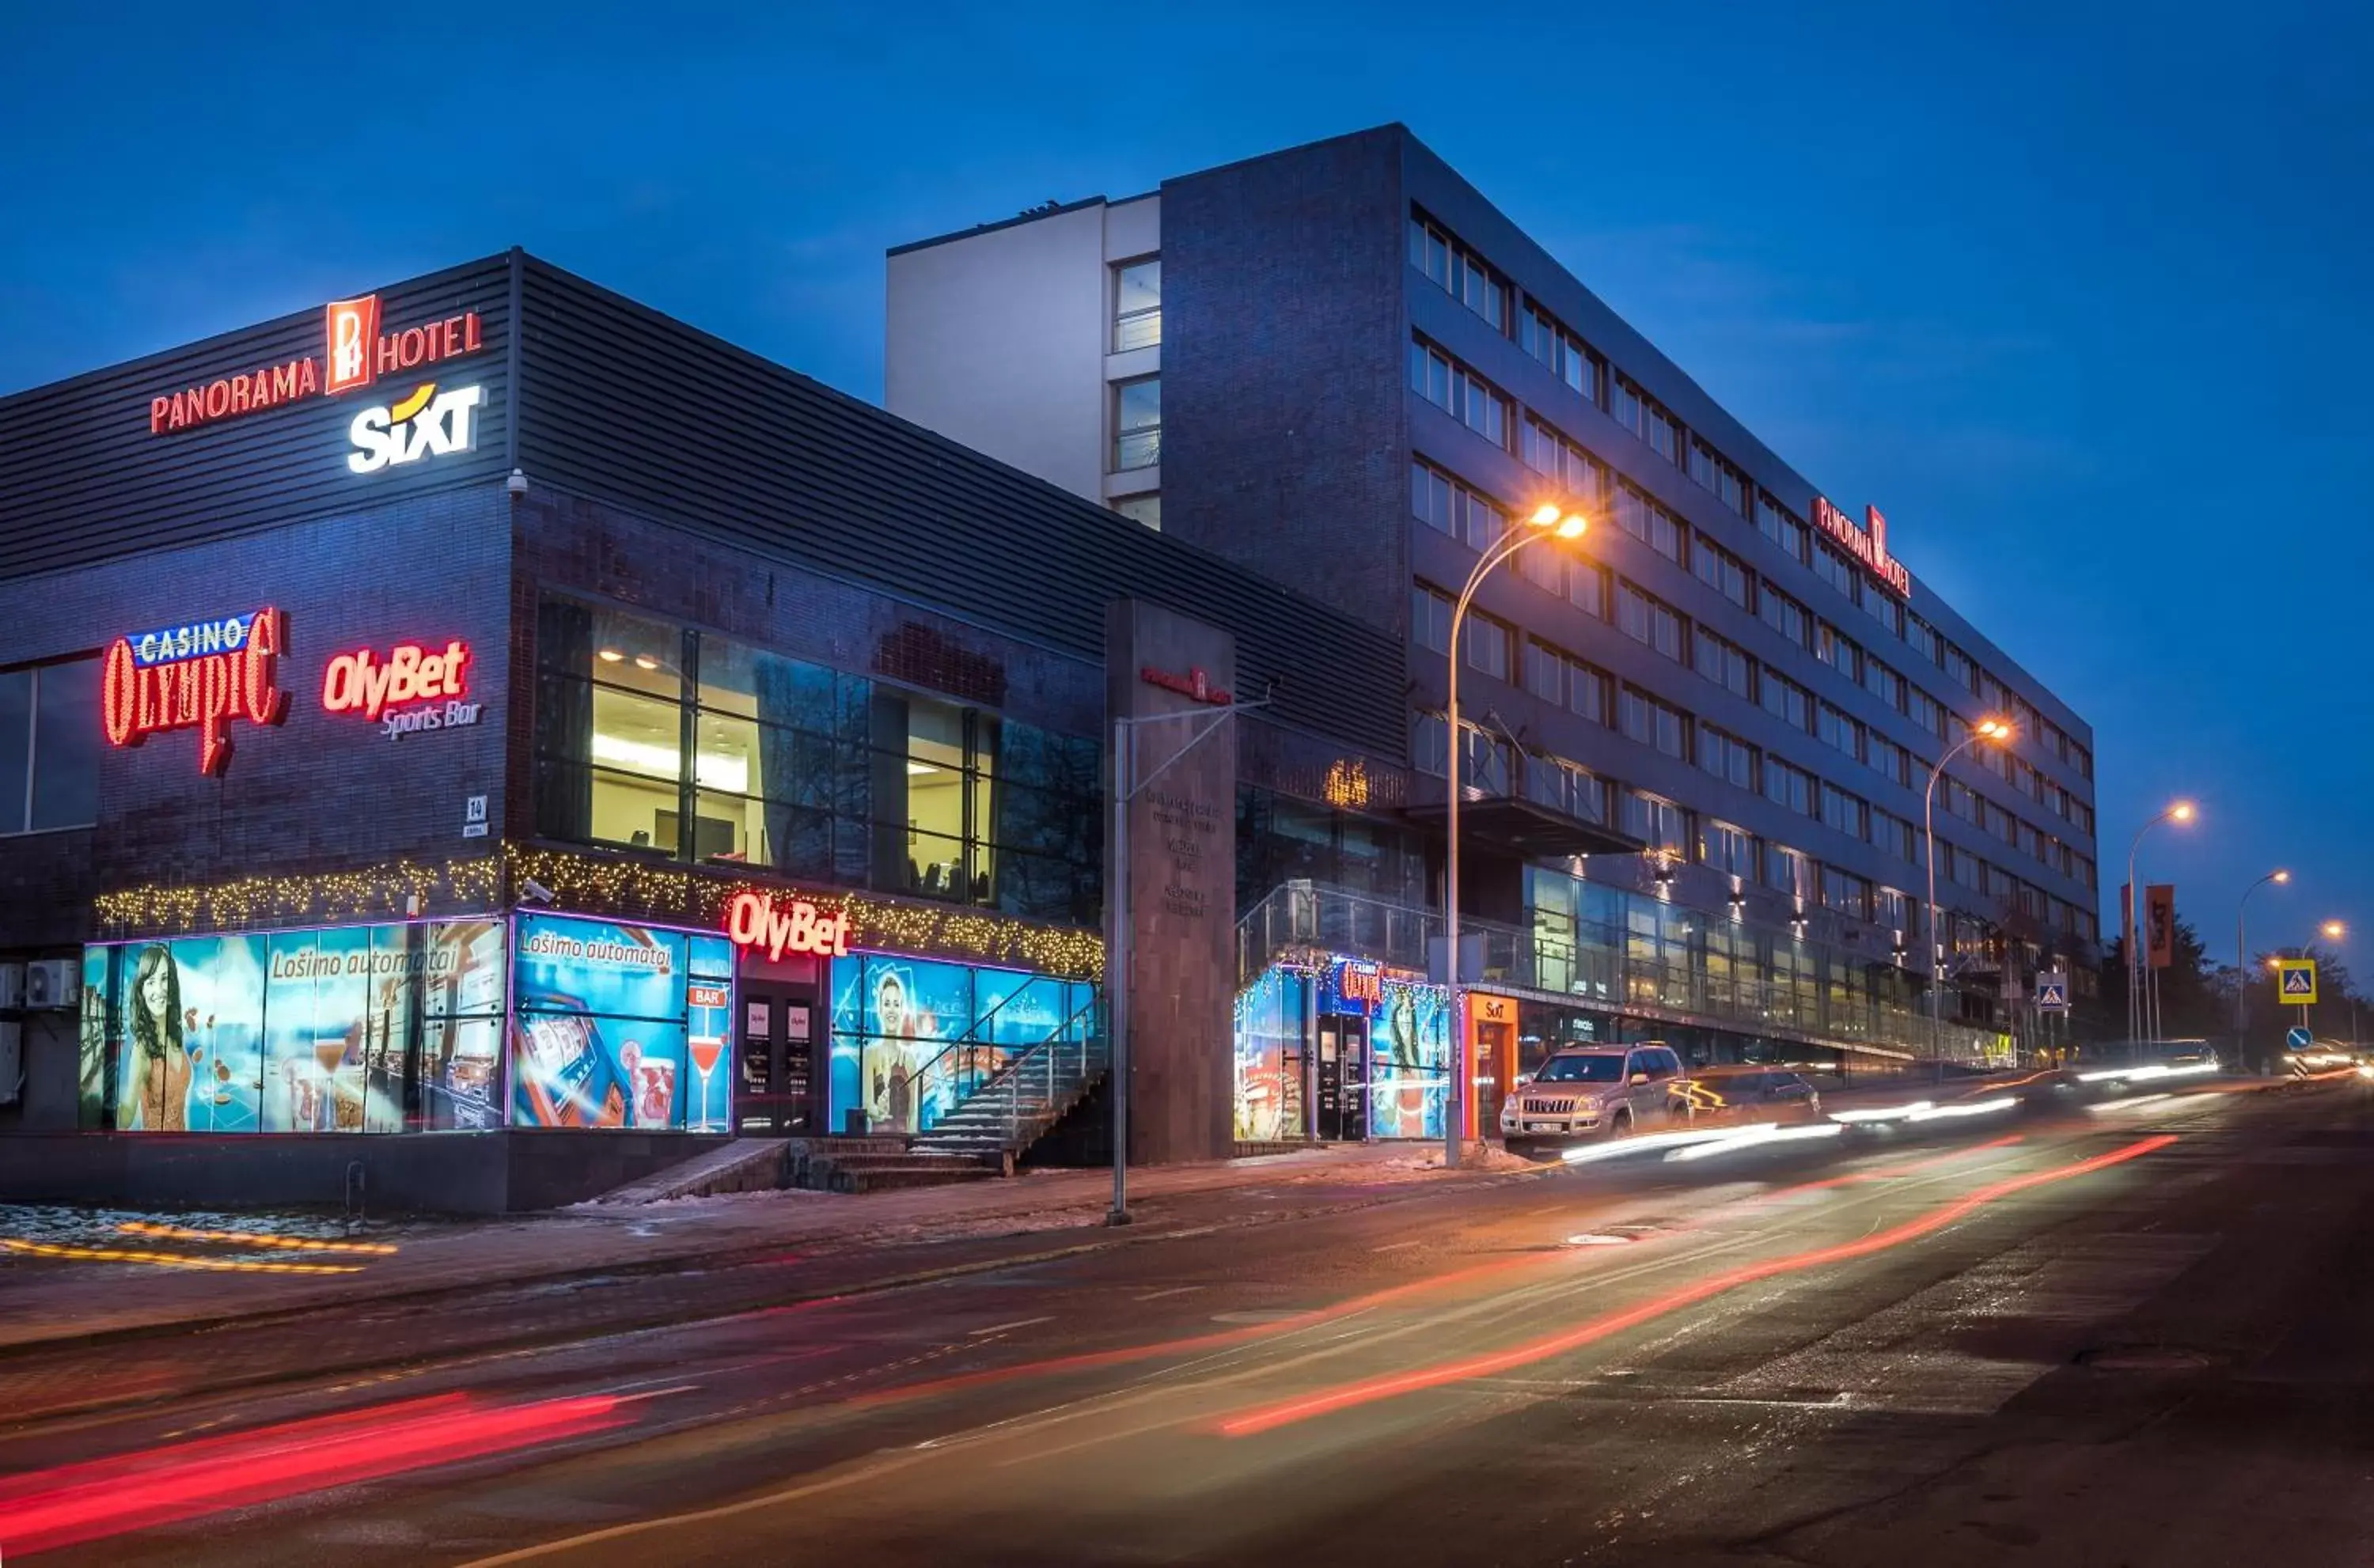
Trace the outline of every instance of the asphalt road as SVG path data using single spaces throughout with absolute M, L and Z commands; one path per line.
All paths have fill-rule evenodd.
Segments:
M 103 1350 L 81 1363 L 95 1409 L 62 1415 L 61 1363 L 0 1429 L 0 1554 L 65 1562 L 276 1563 L 1243 1563 L 2204 1564 L 2374 1562 L 2374 1094 L 2357 1079 L 2268 1094 L 2173 1093 L 2046 1118 L 1973 1118 L 1926 1136 L 1840 1137 L 1683 1161 L 1652 1150 L 1548 1176 L 1413 1194 L 1235 1193 L 1170 1212 L 1143 1239 L 1079 1232 L 952 1242 L 843 1269 L 847 1292 L 735 1311 L 794 1276 L 724 1271 L 665 1326 L 607 1333 L 584 1285 L 548 1293 L 562 1341 L 485 1350 L 536 1297 L 495 1292 L 389 1315 L 388 1355 L 359 1355 L 372 1326 L 298 1316 L 217 1345 L 198 1335 L 126 1350 L 146 1383 L 110 1380 Z M 241 1387 L 208 1390 L 210 1354 Z

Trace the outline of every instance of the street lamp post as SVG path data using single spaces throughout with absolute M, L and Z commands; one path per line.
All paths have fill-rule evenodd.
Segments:
M 2237 989 L 2235 1052 L 2238 1061 L 2248 1063 L 2247 1035 L 2248 1030 L 2247 990 L 2249 975 L 2244 916 L 2250 897 L 2258 888 L 2270 883 L 2288 883 L 2290 872 L 2279 869 L 2264 874 L 2246 889 L 2238 905 L 2237 926 Z
M 2124 901 L 2122 940 L 2127 973 L 2128 1040 L 2131 1047 L 2140 1037 L 2141 977 L 2146 970 L 2136 946 L 2136 906 L 2142 892 L 2136 883 L 2136 853 L 2145 836 L 2162 822 L 2189 823 L 2196 813 L 2191 802 L 2176 801 L 2140 827 L 2131 844 L 2127 868 L 2126 893 Z
M 1459 951 L 1460 779 L 1463 741 L 1460 724 L 1458 697 L 1463 620 L 1477 589 L 1489 572 L 1526 545 L 1546 538 L 1575 539 L 1587 531 L 1588 519 L 1554 504 L 1545 504 L 1525 518 L 1523 529 L 1511 529 L 1484 551 L 1455 603 L 1449 628 L 1447 727 L 1448 762 L 1445 949 L 1451 1041 L 1446 1097 L 1445 1164 L 1448 1169 L 1460 1166 L 1467 1092 L 1466 1028 L 1461 1006 Z
M 1998 718 L 1982 719 L 1960 743 L 1945 753 L 1933 766 L 1924 791 L 1924 821 L 1927 869 L 1927 918 L 1931 961 L 1932 1052 L 1933 1068 L 1941 1082 L 1944 1076 L 1942 1047 L 1942 981 L 1943 946 L 1938 930 L 1933 803 L 1936 786 L 1948 763 L 1981 741 L 2006 743 L 2014 735 L 2013 726 Z

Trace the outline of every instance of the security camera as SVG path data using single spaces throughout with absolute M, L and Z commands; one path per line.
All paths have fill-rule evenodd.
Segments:
M 529 482 L 523 469 L 515 467 L 506 480 L 506 489 L 509 495 L 515 498 L 522 497 L 527 495 L 529 490 Z
M 549 906 L 557 901 L 555 894 L 533 878 L 524 880 L 522 891 L 523 900 L 535 905 Z

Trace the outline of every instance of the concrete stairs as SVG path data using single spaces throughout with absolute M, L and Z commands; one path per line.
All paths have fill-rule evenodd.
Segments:
M 911 1149 L 907 1138 L 897 1136 L 841 1137 L 791 1140 L 787 1155 L 785 1185 L 814 1190 L 851 1194 L 972 1182 L 1010 1174 L 1012 1164 L 996 1151 L 987 1155 L 961 1150 Z

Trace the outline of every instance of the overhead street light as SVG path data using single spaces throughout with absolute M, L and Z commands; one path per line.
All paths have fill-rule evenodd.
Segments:
M 1589 520 L 1582 512 L 1545 501 L 1524 518 L 1524 528 L 1510 530 L 1482 553 L 1455 603 L 1449 629 L 1447 713 L 1448 764 L 1445 947 L 1451 1039 L 1446 1098 L 1445 1167 L 1460 1166 L 1466 1100 L 1470 1092 L 1465 1019 L 1461 1007 L 1459 950 L 1459 903 L 1461 762 L 1464 748 L 1458 702 L 1463 624 L 1477 588 L 1490 572 L 1525 546 L 1547 539 L 1574 540 L 1588 531 Z
M 2244 916 L 2251 895 L 2260 887 L 2268 883 L 2287 884 L 2292 875 L 2287 870 L 2278 869 L 2264 874 L 2247 888 L 2238 903 L 2237 926 L 2237 979 L 2235 1053 L 2237 1059 L 2247 1062 L 2248 1019 L 2247 948 Z
M 1928 934 L 1931 958 L 1932 1057 L 1939 1081 L 1945 1076 L 1942 1051 L 1942 972 L 1944 947 L 1938 928 L 1938 909 L 1936 895 L 1936 847 L 1933 813 L 1935 787 L 1946 766 L 1957 755 L 1982 741 L 1997 744 L 2007 744 L 2016 736 L 2014 725 L 1999 717 L 1982 717 L 1964 740 L 1943 755 L 1931 769 L 1924 794 L 1924 823 L 1926 835 Z

